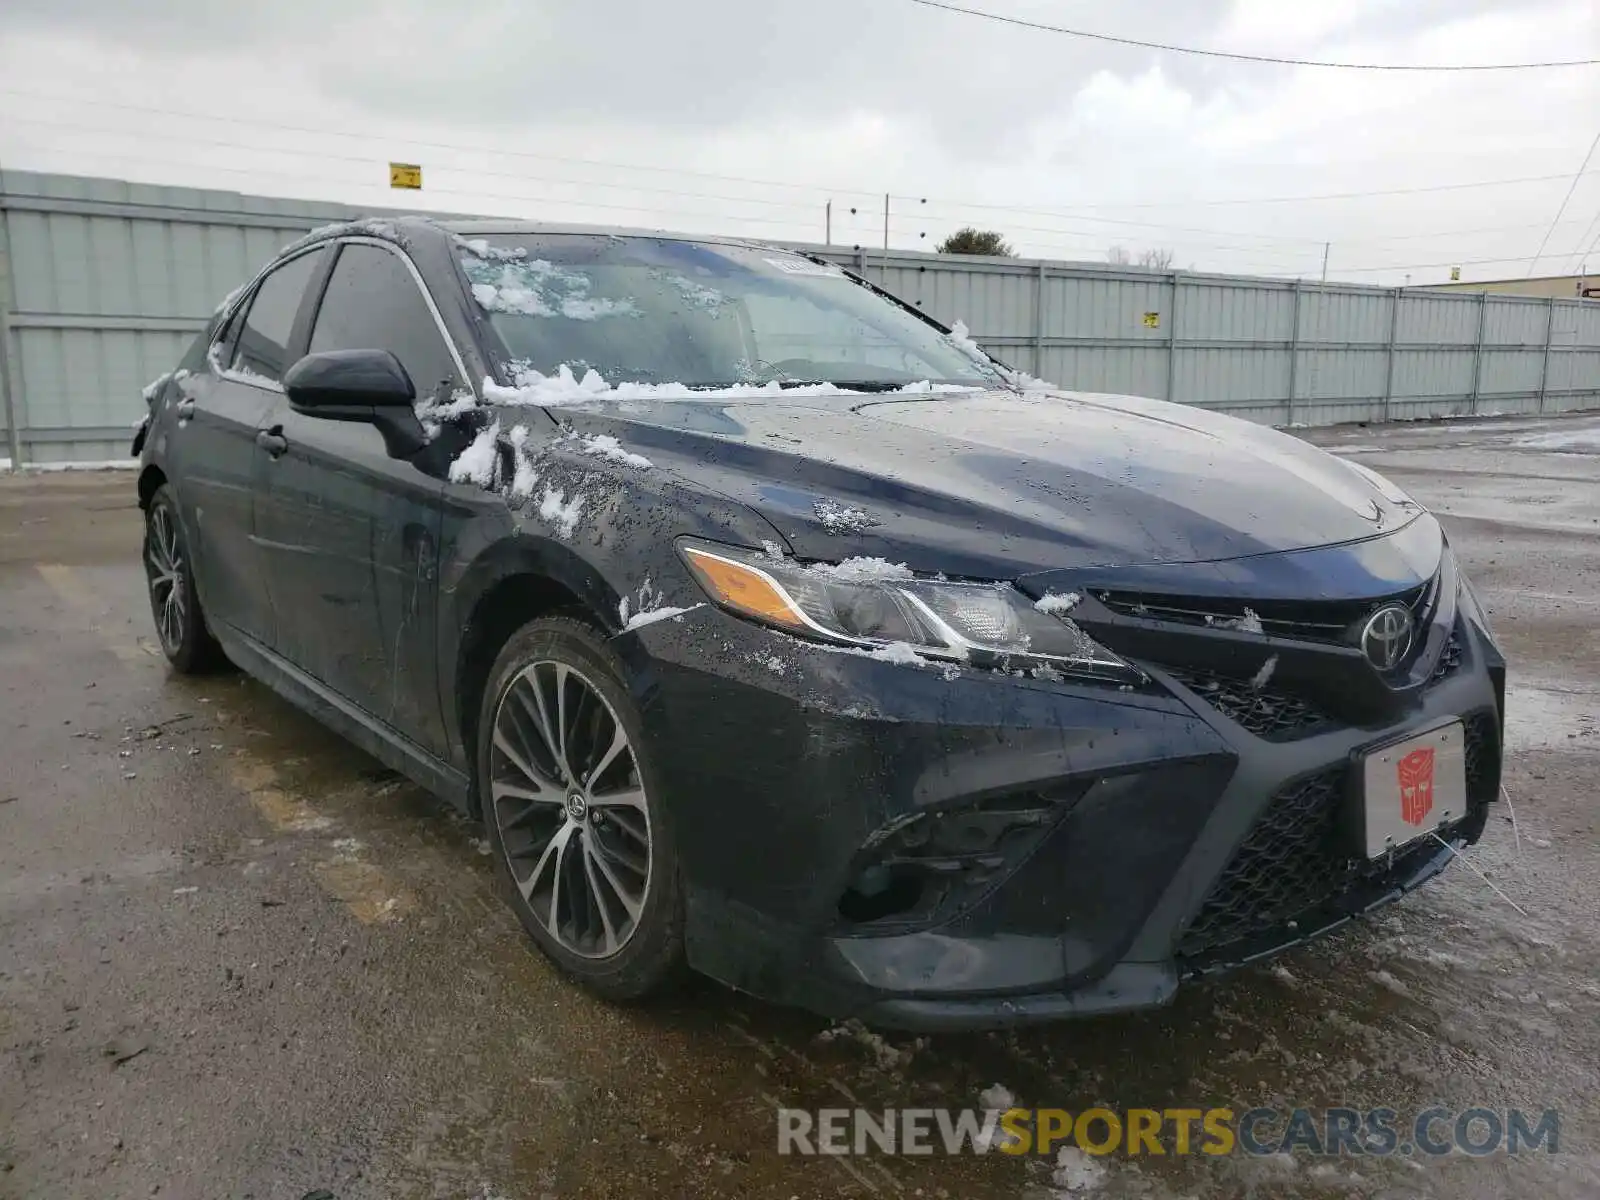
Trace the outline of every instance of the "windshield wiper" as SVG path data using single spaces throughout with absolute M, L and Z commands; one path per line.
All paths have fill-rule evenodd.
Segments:
M 915 381 L 905 380 L 894 381 L 876 380 L 797 379 L 779 379 L 778 383 L 781 388 L 785 388 L 829 384 L 842 390 L 867 393 L 882 393 L 896 391 Z

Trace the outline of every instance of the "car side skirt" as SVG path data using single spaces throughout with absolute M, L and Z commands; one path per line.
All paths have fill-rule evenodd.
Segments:
M 342 736 L 386 766 L 398 772 L 467 813 L 471 807 L 471 781 L 468 776 L 407 739 L 382 722 L 336 694 L 309 675 L 237 629 L 225 625 L 212 630 L 228 658 L 275 693 Z

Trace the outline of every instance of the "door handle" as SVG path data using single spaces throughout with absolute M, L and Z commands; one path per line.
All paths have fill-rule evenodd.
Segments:
M 268 453 L 269 457 L 276 459 L 280 457 L 286 452 L 288 445 L 287 439 L 281 434 L 281 425 L 269 430 L 262 430 L 257 432 L 255 436 L 256 444 Z
M 192 399 L 185 399 L 179 401 L 175 406 L 176 415 L 179 421 L 186 421 L 193 418 L 197 403 Z

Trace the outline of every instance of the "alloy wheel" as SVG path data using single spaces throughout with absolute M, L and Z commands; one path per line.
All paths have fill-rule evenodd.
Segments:
M 185 566 L 172 513 L 165 505 L 157 504 L 150 509 L 146 545 L 146 566 L 152 605 L 160 638 L 167 653 L 177 653 L 183 642 L 188 619 L 184 571 Z
M 617 954 L 634 935 L 650 889 L 652 860 L 649 809 L 634 750 L 614 709 L 588 677 L 568 663 L 542 659 L 525 666 L 509 683 L 496 707 L 490 756 L 490 792 L 492 815 L 510 871 L 523 900 L 551 938 L 566 951 L 589 959 L 605 959 Z

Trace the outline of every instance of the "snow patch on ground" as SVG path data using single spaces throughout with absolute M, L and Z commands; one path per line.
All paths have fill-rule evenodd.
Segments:
M 1587 428 L 1527 434 L 1514 439 L 1513 444 L 1519 447 L 1549 451 L 1576 453 L 1600 453 L 1600 425 Z
M 1105 1166 L 1078 1147 L 1069 1146 L 1059 1149 L 1051 1176 L 1051 1182 L 1059 1196 L 1074 1197 L 1092 1194 L 1100 1189 L 1107 1179 L 1107 1170 Z
M 1002 1084 L 996 1083 L 980 1092 L 978 1099 L 980 1107 L 985 1111 L 996 1111 L 1003 1112 L 1017 1106 L 1014 1094 Z
M 814 503 L 813 510 L 827 531 L 833 534 L 845 534 L 856 533 L 875 523 L 865 510 L 848 506 L 833 500 L 821 499 Z
M 1376 983 L 1399 996 L 1410 996 L 1410 989 L 1392 974 L 1386 970 L 1379 969 L 1371 973 L 1371 977 Z
M 897 1070 L 909 1064 L 918 1052 L 927 1046 L 927 1038 L 915 1038 L 904 1048 L 894 1046 L 881 1035 L 865 1027 L 860 1020 L 852 1018 L 817 1034 L 814 1040 L 819 1044 L 827 1044 L 837 1041 L 853 1042 L 867 1049 L 872 1055 L 878 1067 L 887 1071 Z
M 1041 612 L 1053 615 L 1063 615 L 1069 612 L 1081 602 L 1081 594 L 1074 592 L 1061 594 L 1055 593 L 1048 593 L 1035 602 L 1035 608 Z

